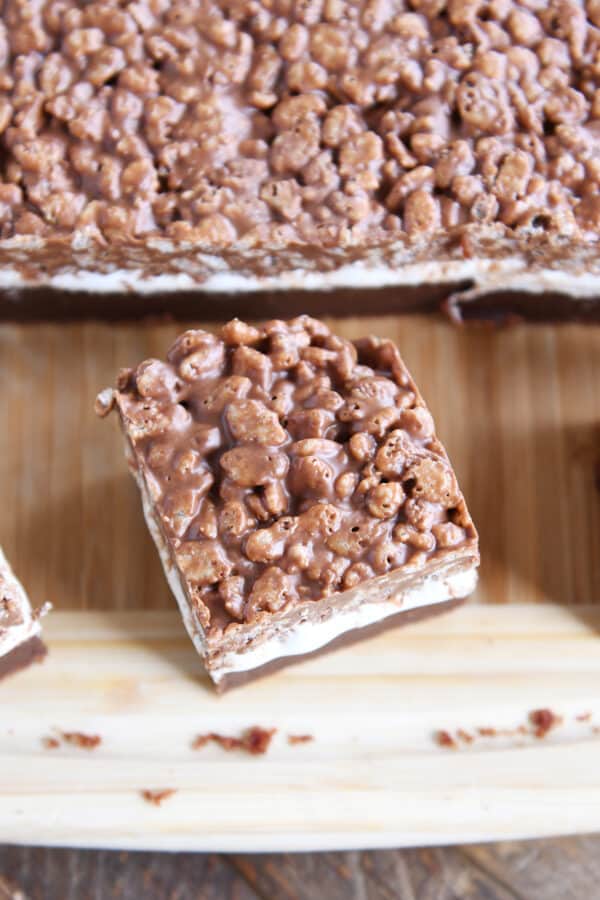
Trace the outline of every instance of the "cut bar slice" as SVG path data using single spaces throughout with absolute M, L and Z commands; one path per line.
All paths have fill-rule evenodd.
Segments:
M 39 636 L 41 631 L 39 616 L 33 612 L 24 589 L 10 568 L 9 564 L 0 547 L 0 679 L 44 657 L 46 650 Z
M 424 285 L 448 290 L 471 289 L 453 308 L 478 300 L 480 291 L 529 293 L 533 306 L 545 306 L 543 291 L 551 291 L 553 306 L 575 296 L 574 313 L 587 315 L 600 296 L 600 165 L 598 161 L 600 16 L 597 0 L 491 4 L 417 0 L 409 2 L 288 3 L 242 0 L 124 4 L 118 0 L 73 4 L 65 11 L 44 0 L 9 4 L 2 21 L 2 95 L 0 99 L 0 285 L 11 290 L 33 284 L 77 292 L 81 308 L 89 301 L 81 292 L 106 292 L 128 304 L 130 293 L 205 291 L 219 294 L 280 289 L 396 286 L 410 293 Z
M 388 619 L 441 609 L 474 590 L 478 560 L 477 536 L 443 447 L 435 436 L 432 419 L 393 342 L 370 337 L 351 342 L 332 334 L 322 322 L 302 316 L 287 323 L 276 320 L 256 328 L 233 319 L 218 336 L 199 330 L 182 333 L 168 352 L 166 362 L 150 359 L 120 374 L 117 390 L 108 389 L 98 397 L 99 414 L 118 407 L 130 465 L 140 488 L 146 518 L 188 630 L 214 682 L 223 688 L 231 678 L 256 672 L 273 661 L 303 655 Z

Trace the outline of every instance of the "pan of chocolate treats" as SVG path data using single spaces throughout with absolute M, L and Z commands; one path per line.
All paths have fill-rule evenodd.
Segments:
M 474 302 L 476 315 L 494 316 L 497 305 L 539 318 L 565 316 L 597 317 L 600 279 L 599 45 L 600 13 L 596 2 L 496 3 L 432 0 L 349 2 L 326 0 L 277 4 L 235 0 L 123 4 L 112 1 L 82 4 L 8 3 L 2 17 L 2 56 L 0 224 L 0 287 L 4 288 L 3 314 L 71 315 L 195 311 L 207 318 L 224 317 L 232 308 L 223 296 L 259 292 L 254 311 L 267 304 L 271 314 L 292 313 L 284 294 L 265 296 L 265 290 L 396 287 L 376 300 L 383 309 L 428 308 L 446 298 L 455 315 Z M 365 294 L 353 294 L 354 304 L 368 305 Z
M 223 687 L 331 643 L 367 635 L 374 629 L 451 608 L 475 588 L 479 558 L 476 532 L 430 414 L 392 341 L 369 337 L 352 342 L 333 334 L 323 322 L 304 316 L 289 322 L 273 320 L 258 328 L 233 319 L 217 335 L 196 329 L 183 333 L 168 351 L 166 361 L 151 359 L 120 373 L 117 389 L 103 392 L 96 403 L 102 415 L 116 405 L 124 433 L 129 466 L 139 485 L 146 520 L 191 637 L 217 687 Z

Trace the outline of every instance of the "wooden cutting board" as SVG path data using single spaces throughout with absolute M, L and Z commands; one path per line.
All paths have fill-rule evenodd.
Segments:
M 439 320 L 408 318 L 346 320 L 335 327 L 350 338 L 370 332 L 395 338 L 434 413 L 482 537 L 482 579 L 474 602 L 460 611 L 307 663 L 219 699 L 210 692 L 176 615 L 123 460 L 116 422 L 96 420 L 91 409 L 96 391 L 113 381 L 118 367 L 163 354 L 182 324 L 0 325 L 0 485 L 0 540 L 36 604 L 50 599 L 56 610 L 45 626 L 51 653 L 46 664 L 3 683 L 0 692 L 0 840 L 89 846 L 257 850 L 374 847 L 600 830 L 600 778 L 598 768 L 600 701 L 600 328 L 572 326 L 458 330 Z M 193 735 L 211 730 L 235 735 L 252 724 L 279 729 L 264 758 L 228 753 L 215 746 L 192 752 Z M 92 752 L 68 745 L 49 750 L 41 742 L 54 729 L 99 734 L 103 742 Z M 527 725 L 530 710 L 548 706 L 564 720 L 542 740 Z M 176 788 L 160 806 L 146 804 L 140 790 Z M 441 748 L 433 738 L 439 728 L 457 737 L 457 749 Z M 460 740 L 458 728 L 474 736 L 488 726 L 508 733 Z M 290 747 L 289 733 L 310 733 L 314 741 Z

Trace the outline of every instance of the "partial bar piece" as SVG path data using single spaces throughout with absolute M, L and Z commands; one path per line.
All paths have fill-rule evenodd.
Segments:
M 140 487 L 145 516 L 188 630 L 211 678 L 219 688 L 344 638 L 364 636 L 372 626 L 444 610 L 475 588 L 478 562 L 477 535 L 443 447 L 435 435 L 433 420 L 392 341 L 369 337 L 352 342 L 332 334 L 324 323 L 303 315 L 287 323 L 277 319 L 257 328 L 234 319 L 223 327 L 219 336 L 199 330 L 182 333 L 168 352 L 166 362 L 151 359 L 120 373 L 117 390 L 100 393 L 96 409 L 103 415 L 116 405 L 124 432 L 130 468 Z
M 40 638 L 41 628 L 38 613 L 33 612 L 23 586 L 18 581 L 0 547 L 0 679 L 36 661 L 40 661 L 46 655 L 46 649 Z
M 433 303 L 444 285 L 455 312 L 489 291 L 512 308 L 510 293 L 528 294 L 536 318 L 550 318 L 573 297 L 572 314 L 592 319 L 600 300 L 600 165 L 598 158 L 600 119 L 600 13 L 597 0 L 485 3 L 438 0 L 274 3 L 266 0 L 175 0 L 167 3 L 110 1 L 61 5 L 45 1 L 7 4 L 2 20 L 0 235 L 0 287 L 48 286 L 77 293 L 81 309 L 97 301 L 80 292 L 108 293 L 106 313 L 115 314 L 115 295 L 127 308 L 132 293 L 160 293 L 166 308 L 175 292 L 220 294 L 287 289 L 396 286 L 411 304 L 418 288 L 426 289 L 423 304 Z M 201 313 L 209 318 L 219 303 L 204 300 Z M 553 294 L 546 315 L 544 291 Z

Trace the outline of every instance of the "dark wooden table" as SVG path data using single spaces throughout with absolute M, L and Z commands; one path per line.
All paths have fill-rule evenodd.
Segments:
M 598 900 L 600 896 L 600 835 L 576 838 L 425 849 L 334 853 L 245 855 L 132 853 L 101 851 L 57 850 L 0 846 L 0 900 L 208 900 L 354 900 L 538 900 Z

